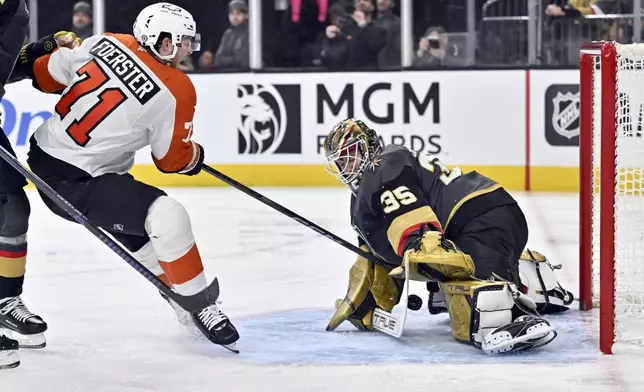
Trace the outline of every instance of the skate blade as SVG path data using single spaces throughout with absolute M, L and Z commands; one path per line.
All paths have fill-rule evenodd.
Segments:
M 46 347 L 46 339 L 43 333 L 36 334 L 30 335 L 23 335 L 17 332 L 4 328 L 6 329 L 0 329 L 0 334 L 3 334 L 10 338 L 15 340 L 19 342 L 19 347 L 27 349 L 38 349 Z
M 4 352 L 0 352 L 0 369 L 9 369 L 18 367 L 20 365 L 20 361 L 17 352 L 14 350 Z
M 237 347 L 237 343 L 236 342 L 228 345 L 220 345 L 223 347 L 234 353 L 239 354 L 240 352 Z

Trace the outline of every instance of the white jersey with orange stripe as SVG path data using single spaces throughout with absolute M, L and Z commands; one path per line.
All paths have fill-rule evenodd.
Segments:
M 46 91 L 65 90 L 55 108 L 55 114 L 37 129 L 35 136 L 38 146 L 50 155 L 75 166 L 94 176 L 110 173 L 127 173 L 134 163 L 135 152 L 146 146 L 151 145 L 153 161 L 162 172 L 181 173 L 190 171 L 199 162 L 201 151 L 191 139 L 193 118 L 196 102 L 196 92 L 190 79 L 182 72 L 158 61 L 130 35 L 108 34 L 92 36 L 75 49 L 60 48 L 51 54 L 38 59 L 34 65 L 34 73 L 37 83 Z

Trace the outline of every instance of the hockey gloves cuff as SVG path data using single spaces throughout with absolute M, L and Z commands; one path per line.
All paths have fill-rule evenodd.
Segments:
M 184 171 L 181 171 L 180 174 L 183 174 L 189 176 L 193 176 L 197 174 L 201 171 L 203 165 L 205 154 L 203 147 L 199 144 L 197 143 L 193 143 L 196 145 L 197 149 L 197 160 L 193 167 L 188 170 Z
M 61 31 L 51 35 L 44 37 L 37 41 L 24 45 L 21 50 L 13 72 L 13 78 L 22 78 L 27 77 L 33 80 L 36 85 L 33 69 L 35 61 L 41 57 L 52 53 L 57 49 L 61 47 L 72 49 L 80 45 L 82 41 L 73 32 Z M 39 87 L 35 85 L 36 89 Z

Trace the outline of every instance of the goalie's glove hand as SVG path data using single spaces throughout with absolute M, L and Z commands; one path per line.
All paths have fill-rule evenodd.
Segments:
M 427 275 L 439 281 L 462 279 L 469 279 L 475 272 L 475 267 L 472 258 L 458 249 L 453 242 L 445 238 L 443 234 L 437 231 L 426 231 L 420 239 L 411 244 L 405 252 L 403 258 L 403 266 L 406 261 L 412 270 L 418 269 L 421 274 Z M 402 265 L 391 271 L 390 276 L 399 276 L 404 273 L 404 269 Z
M 388 276 L 388 272 L 385 268 L 360 256 L 350 269 L 349 286 L 344 299 L 336 301 L 336 310 L 327 327 L 327 332 L 335 329 L 343 322 L 347 320 L 360 330 L 372 330 L 372 311 L 377 307 L 387 311 L 391 311 L 400 298 L 400 290 L 396 281 Z M 368 247 L 362 245 L 361 249 L 369 251 Z
M 37 59 L 51 53 L 61 47 L 72 49 L 80 45 L 82 41 L 74 32 L 60 31 L 57 33 L 44 37 L 37 41 L 24 45 L 21 50 L 14 70 L 14 74 L 23 75 L 33 80 L 34 78 L 33 66 Z

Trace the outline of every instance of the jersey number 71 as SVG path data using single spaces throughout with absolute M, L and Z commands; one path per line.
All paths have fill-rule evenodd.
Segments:
M 97 95 L 98 101 L 79 119 L 75 119 L 65 131 L 79 146 L 84 147 L 91 139 L 89 135 L 98 125 L 128 98 L 119 87 L 115 87 L 105 89 Z M 74 83 L 68 91 L 64 94 L 56 105 L 55 110 L 62 121 L 71 111 L 72 107 L 78 100 L 86 95 L 96 91 L 109 81 L 109 77 L 101 67 L 97 64 L 95 60 L 91 60 L 76 72 L 77 75 L 84 78 Z

